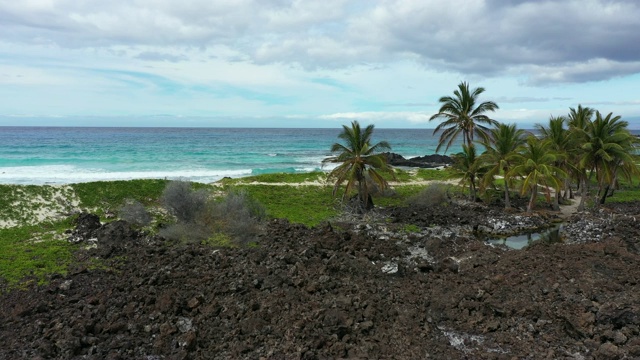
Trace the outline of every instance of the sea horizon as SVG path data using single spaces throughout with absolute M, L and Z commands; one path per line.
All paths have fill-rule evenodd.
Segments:
M 208 183 L 214 182 L 226 177 L 236 178 L 271 173 L 301 173 L 330 170 L 332 166 L 323 166 L 322 160 L 331 155 L 330 146 L 339 140 L 338 136 L 343 127 L 327 128 L 267 128 L 223 127 L 190 127 L 30 126 L 1 126 L 0 131 L 0 184 L 41 185 L 57 185 L 86 182 L 143 179 L 177 179 Z M 433 135 L 433 129 L 407 129 L 375 128 L 373 135 L 373 142 L 386 141 L 391 144 L 391 151 L 406 158 L 435 154 L 440 134 Z M 461 151 L 461 143 L 458 139 L 446 153 L 441 149 L 440 154 L 451 155 Z M 632 130 L 632 134 L 639 135 L 640 131 Z
M 328 166 L 323 167 L 322 160 L 331 155 L 330 146 L 339 140 L 338 136 L 343 127 L 326 128 L 167 127 L 51 126 L 9 126 L 0 128 L 0 183 L 28 185 L 57 185 L 84 182 L 141 179 L 179 179 L 208 183 L 217 181 L 225 177 L 242 177 L 277 172 L 298 173 L 332 169 Z M 375 128 L 372 141 L 388 141 L 392 146 L 391 151 L 407 158 L 433 154 L 438 143 L 432 129 L 395 129 Z M 447 154 L 459 152 L 459 144 L 454 144 Z

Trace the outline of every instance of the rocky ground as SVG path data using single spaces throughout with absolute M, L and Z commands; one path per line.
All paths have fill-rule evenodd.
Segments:
M 535 244 L 521 251 L 491 246 L 476 238 L 476 233 L 506 233 L 545 226 L 558 217 L 553 214 L 522 215 L 471 204 L 432 208 L 390 209 L 356 224 L 338 221 L 312 229 L 275 219 L 267 225 L 258 247 L 217 249 L 195 245 L 170 245 L 135 232 L 124 221 L 101 225 L 93 216 L 83 216 L 71 239 L 96 243 L 98 247 L 78 254 L 78 263 L 66 277 L 55 276 L 48 285 L 5 294 L 0 297 L 0 359 L 321 359 L 334 358 L 455 359 L 640 359 L 640 202 L 572 216 L 565 228 L 566 243 Z

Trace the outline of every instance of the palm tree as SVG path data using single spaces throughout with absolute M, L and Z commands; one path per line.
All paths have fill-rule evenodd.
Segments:
M 497 104 L 491 101 L 484 102 L 477 104 L 479 95 L 483 93 L 485 89 L 481 87 L 470 90 L 467 82 L 462 82 L 458 85 L 458 89 L 454 91 L 454 97 L 448 96 L 441 97 L 439 101 L 442 105 L 437 113 L 430 117 L 430 121 L 438 119 L 444 119 L 444 121 L 435 128 L 433 134 L 443 130 L 436 151 L 437 153 L 446 142 L 445 153 L 456 138 L 462 133 L 463 137 L 463 145 L 470 146 L 474 140 L 474 134 L 484 137 L 488 129 L 486 125 L 490 126 L 498 123 L 486 115 L 487 112 L 492 112 L 499 108 Z
M 592 120 L 595 110 L 591 108 L 578 105 L 577 109 L 571 108 L 567 118 L 569 126 L 570 136 L 573 142 L 573 149 L 578 151 L 574 153 L 571 162 L 575 167 L 575 173 L 580 192 L 580 202 L 577 210 L 580 211 L 584 210 L 589 185 L 588 176 L 588 169 L 584 168 L 584 163 L 580 160 L 582 151 L 581 147 L 587 140 L 587 128 L 591 126 Z
M 354 188 L 357 190 L 358 210 L 364 212 L 374 207 L 367 184 L 368 180 L 382 189 L 386 188 L 388 184 L 378 171 L 394 174 L 393 170 L 387 163 L 387 157 L 383 154 L 377 152 L 381 150 L 390 150 L 390 146 L 385 140 L 371 146 L 371 141 L 374 125 L 369 125 L 363 131 L 357 121 L 353 121 L 350 127 L 343 124 L 343 130 L 338 137 L 343 140 L 346 144 L 336 143 L 332 145 L 331 152 L 338 154 L 325 159 L 322 163 L 340 163 L 337 167 L 330 172 L 329 177 L 336 179 L 333 191 L 334 197 L 342 184 L 346 181 L 346 186 L 343 196 L 343 201 Z
M 577 109 L 571 107 L 567 119 L 570 129 L 586 129 L 590 123 L 595 111 L 594 109 L 587 107 L 582 108 L 582 105 L 578 105 Z
M 576 169 L 570 160 L 575 152 L 575 144 L 571 133 L 565 126 L 567 119 L 562 116 L 555 117 L 551 116 L 547 127 L 536 123 L 535 127 L 539 132 L 542 138 L 549 142 L 551 148 L 555 153 L 557 157 L 555 164 L 557 167 L 568 173 Z M 570 179 L 566 176 L 563 186 L 565 193 L 565 198 L 570 189 Z M 560 190 L 554 195 L 554 209 L 558 211 L 559 207 Z
M 517 128 L 515 124 L 508 125 L 500 123 L 489 131 L 486 138 L 482 143 L 486 150 L 480 157 L 481 161 L 487 165 L 487 171 L 483 178 L 483 188 L 494 183 L 496 177 L 502 173 L 504 177 L 505 209 L 511 208 L 509 192 L 509 186 L 510 180 L 508 176 L 511 167 L 517 157 L 517 151 L 525 142 L 525 131 Z
M 622 120 L 620 116 L 613 116 L 613 112 L 603 117 L 601 113 L 596 110 L 596 118 L 587 128 L 585 132 L 586 141 L 582 146 L 583 153 L 580 162 L 581 167 L 594 171 L 599 188 L 599 193 L 601 196 L 599 203 L 604 204 L 610 187 L 615 183 L 618 171 L 622 171 L 627 177 L 639 172 L 638 167 L 635 163 L 633 156 L 636 139 L 627 129 L 628 123 Z
M 563 170 L 555 166 L 556 156 L 552 150 L 549 142 L 537 139 L 535 136 L 529 136 L 527 140 L 522 152 L 518 154 L 517 164 L 511 170 L 508 176 L 519 176 L 523 179 L 521 192 L 524 194 L 530 191 L 530 199 L 527 208 L 528 214 L 533 210 L 538 193 L 538 186 L 543 184 L 548 201 L 550 198 L 550 187 L 558 191 L 561 186 L 562 180 L 566 175 Z
M 482 170 L 481 163 L 478 156 L 477 157 L 475 146 L 472 144 L 468 145 L 464 144 L 462 152 L 454 155 L 453 158 L 454 162 L 452 167 L 458 175 L 461 175 L 460 185 L 469 184 L 470 194 L 470 201 L 476 201 L 476 188 L 477 190 L 476 180 L 480 177 Z

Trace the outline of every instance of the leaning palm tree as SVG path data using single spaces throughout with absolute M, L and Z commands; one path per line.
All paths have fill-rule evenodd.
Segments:
M 429 121 L 440 119 L 445 120 L 435 128 L 433 134 L 442 131 L 436 151 L 437 153 L 442 146 L 446 144 L 445 154 L 455 139 L 461 134 L 463 135 L 463 145 L 470 146 L 474 140 L 474 134 L 484 137 L 488 129 L 487 126 L 496 125 L 498 122 L 488 117 L 486 113 L 494 111 L 500 107 L 494 102 L 488 101 L 477 104 L 478 98 L 486 89 L 480 87 L 470 90 L 468 82 L 462 82 L 458 85 L 458 89 L 454 91 L 454 97 L 450 96 L 441 97 L 439 101 L 442 105 L 437 113 L 432 116 Z
M 555 166 L 556 156 L 552 150 L 548 141 L 538 139 L 534 136 L 530 136 L 527 141 L 522 151 L 518 156 L 517 163 L 509 172 L 509 176 L 518 176 L 522 178 L 522 194 L 530 193 L 530 199 L 527 208 L 528 214 L 533 210 L 538 193 L 538 186 L 543 185 L 547 199 L 550 200 L 551 193 L 550 187 L 558 191 L 562 185 L 562 179 L 567 175 L 563 170 Z
M 483 187 L 493 186 L 496 176 L 503 175 L 504 179 L 504 195 L 505 209 L 511 208 L 509 189 L 510 179 L 508 176 L 510 169 L 517 157 L 517 151 L 525 142 L 525 131 L 517 128 L 515 124 L 506 125 L 501 123 L 490 130 L 482 143 L 486 150 L 480 157 L 481 162 L 487 164 L 487 171 L 483 177 L 482 182 Z
M 387 181 L 381 176 L 380 172 L 387 172 L 393 176 L 393 170 L 387 163 L 387 157 L 378 151 L 383 150 L 390 150 L 390 146 L 385 140 L 371 146 L 371 141 L 374 125 L 370 125 L 362 129 L 357 121 L 353 121 L 350 127 L 343 124 L 343 130 L 338 137 L 343 140 L 346 144 L 336 143 L 332 145 L 331 152 L 338 154 L 325 159 L 322 163 L 339 163 L 339 165 L 329 173 L 328 177 L 336 179 L 333 191 L 334 197 L 342 184 L 346 181 L 346 186 L 343 196 L 343 201 L 355 189 L 357 193 L 357 210 L 364 213 L 374 207 L 370 194 L 368 184 L 370 183 L 382 190 L 388 186 Z

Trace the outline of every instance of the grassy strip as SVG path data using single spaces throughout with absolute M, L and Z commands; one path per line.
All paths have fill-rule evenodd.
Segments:
M 614 195 L 606 199 L 606 203 L 614 203 L 631 202 L 640 200 L 640 189 L 635 189 L 619 190 L 614 192 Z
M 71 227 L 70 220 L 54 223 L 46 223 L 35 226 L 28 226 L 0 229 L 0 278 L 4 279 L 12 288 L 17 285 L 24 279 L 35 281 L 39 284 L 44 283 L 48 274 L 56 273 L 65 274 L 68 265 L 72 259 L 72 253 L 78 247 L 58 238 L 62 232 Z
M 227 178 L 220 181 L 221 184 L 226 185 L 237 185 L 246 184 L 254 182 L 265 183 L 275 183 L 298 184 L 308 182 L 325 182 L 327 177 L 326 172 L 316 171 L 315 172 L 303 173 L 271 173 L 233 179 Z
M 335 205 L 337 201 L 331 196 L 332 188 L 325 186 L 281 186 L 259 185 L 238 185 L 233 188 L 244 189 L 253 198 L 262 204 L 265 208 L 268 216 L 276 218 L 285 218 L 294 223 L 301 223 L 310 226 L 314 226 L 328 219 L 337 215 L 338 211 Z
M 276 218 L 285 218 L 292 222 L 315 226 L 338 215 L 340 211 L 340 198 L 332 197 L 332 186 L 299 186 L 300 183 L 324 180 L 324 172 L 315 172 L 304 174 L 267 174 L 254 177 L 220 181 L 223 187 L 194 183 L 194 188 L 218 191 L 222 189 L 243 189 L 264 206 L 269 216 Z M 101 215 L 117 209 L 128 199 L 136 199 L 149 208 L 157 208 L 162 194 L 168 182 L 164 180 L 133 180 L 74 184 L 62 189 L 58 187 L 5 185 L 0 186 L 0 220 L 15 219 L 27 220 L 25 216 L 17 217 L 18 213 L 33 206 L 36 211 L 47 204 L 43 202 L 31 204 L 35 198 L 55 199 L 59 195 L 67 195 L 78 199 L 80 207 L 90 209 Z M 70 220 L 50 223 L 46 222 L 36 225 L 21 225 L 0 230 L 0 277 L 13 286 L 26 278 L 40 283 L 46 280 L 46 274 L 57 273 L 64 274 L 77 246 L 56 239 L 62 238 L 64 231 L 72 227 Z M 425 186 L 410 183 L 416 181 L 439 180 L 450 180 L 453 176 L 448 170 L 420 169 L 416 171 L 400 171 L 397 177 L 399 182 L 394 188 L 394 195 L 374 198 L 375 205 L 383 207 L 403 205 L 407 199 L 424 190 Z M 636 182 L 617 192 L 606 202 L 636 201 L 640 199 L 640 191 Z M 212 237 L 211 242 L 220 245 L 229 241 L 222 237 Z M 449 188 L 452 193 L 460 194 L 465 190 L 453 185 Z M 267 183 L 282 183 L 291 185 L 251 185 L 252 182 Z M 48 206 L 56 206 L 57 201 L 50 201 Z
M 142 180 L 116 181 L 104 181 L 74 184 L 72 186 L 81 203 L 81 206 L 93 210 L 100 215 L 116 209 L 123 204 L 127 199 L 136 200 L 147 206 L 156 204 L 167 184 L 169 180 L 144 179 Z

